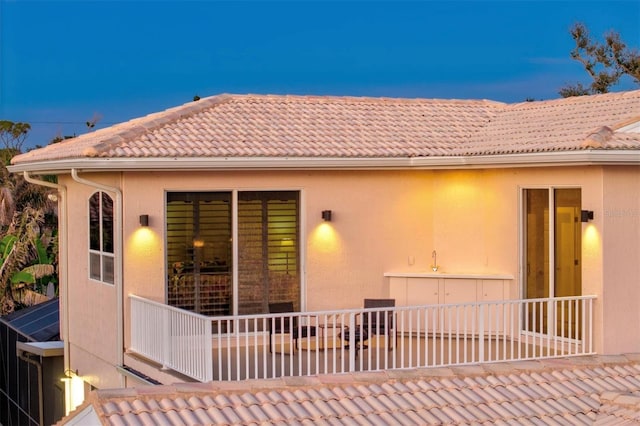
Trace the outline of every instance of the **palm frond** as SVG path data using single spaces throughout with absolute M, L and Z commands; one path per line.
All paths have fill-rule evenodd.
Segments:
M 32 275 L 35 279 L 39 279 L 54 274 L 55 270 L 53 265 L 49 264 L 34 264 L 36 265 L 31 265 L 25 268 L 21 271 Z

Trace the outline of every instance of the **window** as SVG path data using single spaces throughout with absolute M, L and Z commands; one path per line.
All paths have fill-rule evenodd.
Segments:
M 89 201 L 89 237 L 90 241 L 89 254 L 89 278 L 109 284 L 114 284 L 114 240 L 113 217 L 113 200 L 107 193 L 101 192 L 96 192 L 91 197 Z
M 168 304 L 207 315 L 221 316 L 234 314 L 234 305 L 238 314 L 266 313 L 270 302 L 290 301 L 300 310 L 299 250 L 299 194 L 295 191 L 231 191 L 225 192 L 167 192 L 167 236 Z M 235 237 L 238 243 L 236 258 L 232 242 Z M 234 236 L 233 223 L 238 224 Z

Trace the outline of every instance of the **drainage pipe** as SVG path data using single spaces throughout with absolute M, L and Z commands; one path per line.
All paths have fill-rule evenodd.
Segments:
M 69 295 L 68 268 L 68 229 L 67 206 L 67 195 L 66 186 L 34 178 L 27 171 L 23 171 L 23 176 L 26 181 L 32 184 L 43 186 L 56 189 L 58 193 L 58 229 L 59 247 L 65 247 L 64 251 L 59 253 L 59 267 L 58 274 L 59 284 L 63 288 L 62 299 L 63 308 L 61 314 L 61 319 L 62 323 L 61 328 L 63 338 L 64 368 L 65 372 L 70 370 L 70 354 L 69 331 L 69 318 L 68 309 Z
M 115 273 L 114 282 L 116 289 L 117 307 L 116 311 L 117 337 L 117 365 L 120 366 L 124 365 L 124 334 L 123 315 L 124 311 L 123 306 L 123 262 L 122 258 L 123 248 L 123 219 L 122 192 L 119 188 L 106 185 L 79 177 L 76 168 L 70 170 L 72 178 L 77 182 L 104 191 L 114 193 L 116 196 L 114 226 L 114 236 L 116 236 L 116 241 L 114 241 L 114 247 Z M 121 387 L 125 387 L 125 376 L 120 373 Z

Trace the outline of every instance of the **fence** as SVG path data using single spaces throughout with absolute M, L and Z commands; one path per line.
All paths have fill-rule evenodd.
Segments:
M 516 300 L 459 304 L 416 306 L 218 317 L 206 317 L 131 295 L 131 350 L 162 365 L 200 381 L 219 380 L 235 380 L 340 373 L 468 364 L 593 354 L 593 302 L 596 296 Z

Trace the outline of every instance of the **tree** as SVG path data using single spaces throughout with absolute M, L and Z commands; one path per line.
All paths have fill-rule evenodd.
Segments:
M 20 175 L 9 173 L 6 167 L 12 156 L 19 152 L 14 148 L 0 148 L 0 316 L 23 306 L 41 301 L 50 288 L 49 293 L 56 293 L 57 281 L 56 268 L 58 255 L 57 228 L 57 204 L 48 197 L 51 189 L 29 183 Z M 54 181 L 55 177 L 44 177 Z
M 0 120 L 0 140 L 3 144 L 4 148 L 16 151 L 16 153 L 21 152 L 22 146 L 31 128 L 30 123 L 14 122 L 7 120 Z
M 592 79 L 592 83 L 586 87 L 579 83 L 572 85 L 568 85 L 560 89 L 559 94 L 563 97 L 578 96 L 602 93 L 606 93 L 619 82 L 624 75 L 629 76 L 636 84 L 640 85 L 640 53 L 637 48 L 629 48 L 622 40 L 619 33 L 611 31 L 604 35 L 604 42 L 599 42 L 592 39 L 586 26 L 581 23 L 576 23 L 570 30 L 571 35 L 575 42 L 575 47 L 571 52 L 571 57 L 581 63 Z
M 0 230 L 2 226 L 7 226 L 11 223 L 15 210 L 15 204 L 12 190 L 7 186 L 3 185 L 0 189 Z
M 48 277 L 53 280 L 55 271 L 54 263 L 57 253 L 52 253 L 48 248 L 52 243 L 52 239 L 42 235 L 41 228 L 44 218 L 43 212 L 29 207 L 22 211 L 16 213 L 6 233 L 0 240 L 0 315 L 7 314 L 15 308 L 16 301 L 14 296 L 16 289 L 22 289 L 29 285 L 33 287 L 41 280 Z

